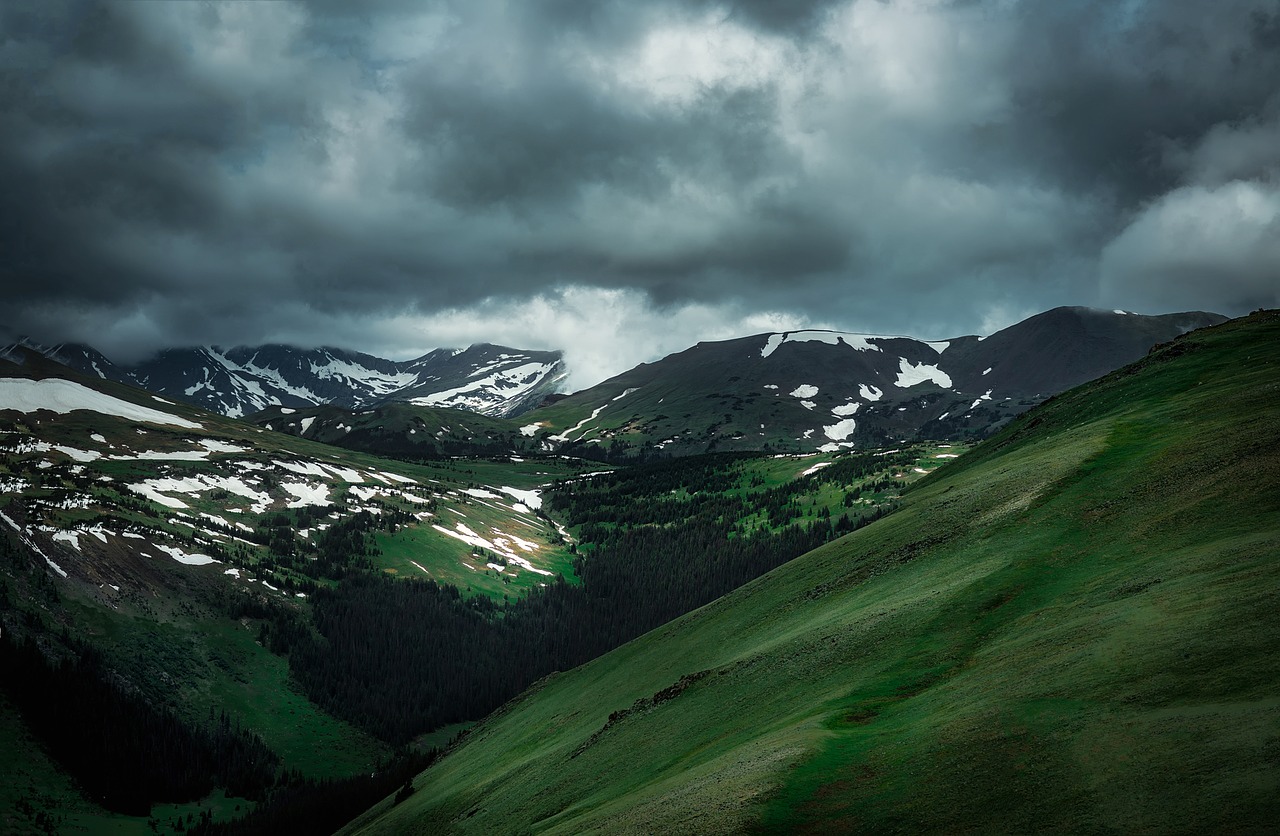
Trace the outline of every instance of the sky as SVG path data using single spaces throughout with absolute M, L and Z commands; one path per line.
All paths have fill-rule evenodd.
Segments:
M 808 327 L 937 338 L 990 332 L 1059 304 L 1158 312 L 1200 309 L 1236 316 L 1280 301 L 1280 0 L 789 0 L 577 0 L 376 0 L 372 2 L 76 2 L 0 3 L 0 330 L 45 342 L 86 341 L 121 363 L 173 345 L 284 343 L 339 346 L 395 359 L 477 342 L 565 350 L 575 389 L 701 341 Z

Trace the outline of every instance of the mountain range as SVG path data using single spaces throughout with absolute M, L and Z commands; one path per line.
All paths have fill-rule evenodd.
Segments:
M 330 404 L 357 410 L 388 402 L 404 402 L 422 406 L 459 408 L 491 416 L 517 416 L 561 388 L 568 373 L 559 351 L 525 351 L 481 343 L 465 349 L 438 349 L 412 360 L 399 362 L 336 348 L 303 349 L 285 345 L 243 346 L 225 350 L 215 346 L 169 349 L 133 366 L 117 365 L 93 348 L 82 344 L 62 344 L 48 348 L 24 340 L 0 350 L 0 357 L 18 348 L 32 349 L 83 374 L 140 387 L 159 395 L 197 405 L 231 417 L 242 417 L 272 406 L 295 408 Z
M 490 427 L 484 444 L 504 435 L 513 449 L 563 450 L 595 457 L 661 453 L 681 455 L 717 450 L 825 451 L 888 444 L 913 438 L 948 438 L 985 435 L 1037 402 L 1135 360 L 1159 342 L 1226 319 L 1214 313 L 1188 312 L 1155 316 L 1063 306 L 1034 316 L 988 336 L 963 336 L 941 341 L 817 330 L 761 334 L 727 341 L 704 342 L 562 398 L 569 371 L 559 351 L 530 351 L 479 343 L 464 350 L 440 349 L 403 363 L 336 348 L 304 349 L 282 345 L 169 349 L 133 366 L 117 365 L 91 347 L 74 343 L 45 348 L 26 341 L 0 350 L 0 356 L 18 347 L 34 350 L 84 374 L 132 385 L 235 418 L 273 409 L 312 410 L 273 424 L 282 431 L 337 443 L 358 424 L 374 432 L 351 435 L 351 446 L 430 455 L 432 439 L 403 410 L 393 411 L 394 420 L 356 415 L 395 404 L 465 410 L 496 418 L 522 418 L 519 438 L 512 427 Z M 279 416 L 273 412 L 256 419 L 263 424 Z
M 899 441 L 983 436 L 1044 399 L 1138 359 L 1154 346 L 1192 330 L 1225 321 L 1221 315 L 1199 312 L 1151 316 L 1076 307 L 1050 309 L 986 337 L 965 336 L 943 341 L 823 331 L 771 333 L 722 342 L 708 342 L 632 370 L 524 416 L 544 440 L 564 451 L 582 450 L 593 445 L 684 454 L 718 450 L 766 449 L 794 452 L 891 445 Z

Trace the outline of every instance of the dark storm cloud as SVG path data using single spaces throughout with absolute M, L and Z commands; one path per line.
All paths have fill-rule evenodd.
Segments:
M 1124 201 L 1141 201 L 1175 187 L 1179 173 L 1164 165 L 1163 151 L 1170 143 L 1196 143 L 1211 125 L 1236 123 L 1262 111 L 1277 95 L 1276 79 L 1280 77 L 1280 50 L 1269 34 L 1280 20 L 1280 9 L 1273 3 L 1245 2 L 1212 3 L 1182 2 L 1040 4 L 1023 7 L 1015 49 L 1008 64 L 1019 119 L 1011 137 L 1044 174 L 1100 190 L 1115 190 Z
M 403 333 L 405 315 L 474 339 L 522 303 L 554 320 L 557 301 L 705 328 L 713 305 L 748 328 L 756 311 L 838 326 L 942 336 L 984 328 L 1056 304 L 1113 304 L 1130 308 L 1205 307 L 1232 313 L 1277 300 L 1280 218 L 1280 11 L 1274 2 L 822 2 L 436 2 L 366 3 L 43 3 L 0 6 L 0 273 L 8 326 L 49 339 L 88 339 L 120 352 L 182 341 L 359 340 L 361 332 Z M 532 323 L 528 340 L 556 344 L 565 329 Z M 394 349 L 395 339 L 371 336 L 355 348 Z M 594 303 L 569 288 L 598 288 Z

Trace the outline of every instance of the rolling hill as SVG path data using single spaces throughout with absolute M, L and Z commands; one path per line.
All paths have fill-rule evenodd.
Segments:
M 923 478 L 896 513 L 804 556 L 586 665 L 546 678 L 484 721 L 397 799 L 387 799 L 347 826 L 343 833 L 956 832 L 1272 832 L 1280 818 L 1280 568 L 1280 314 L 1270 310 L 1176 339 L 1123 369 L 1049 400 L 961 458 Z

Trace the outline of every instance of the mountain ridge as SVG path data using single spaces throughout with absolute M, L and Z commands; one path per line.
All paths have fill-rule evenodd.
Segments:
M 362 409 L 398 400 L 425 406 L 453 407 L 496 417 L 517 416 L 561 388 L 568 374 L 560 351 L 525 351 L 483 342 L 462 349 L 436 349 L 412 360 L 394 361 L 359 352 L 329 347 L 304 349 L 282 344 L 231 347 L 205 346 L 166 349 L 132 366 L 117 365 L 89 345 L 63 344 L 47 347 L 23 340 L 0 350 L 0 357 L 19 347 L 29 348 L 84 374 L 131 385 L 200 406 L 231 417 L 242 417 L 272 406 L 301 407 L 332 405 Z
M 531 411 L 522 417 L 539 425 L 539 437 L 560 449 L 580 453 L 594 444 L 625 451 L 654 451 L 685 454 L 715 450 L 762 449 L 797 452 L 891 445 L 898 441 L 985 436 L 1044 398 L 1136 360 L 1153 346 L 1193 329 L 1223 322 L 1226 317 L 1202 311 L 1150 316 L 1077 307 L 1062 307 L 1043 312 L 986 337 L 969 335 L 934 342 L 899 336 L 820 330 L 774 332 L 715 342 L 702 342 Z
M 416 419 L 402 405 L 460 409 L 498 419 L 520 418 L 523 424 L 488 426 L 478 438 L 484 448 L 565 453 L 609 461 L 719 451 L 831 452 L 911 441 L 985 437 L 1047 397 L 1137 359 L 1152 347 L 1190 330 L 1224 321 L 1220 315 L 1197 311 L 1151 316 L 1076 306 L 1048 310 L 987 336 L 967 335 L 940 340 L 816 329 L 764 333 L 720 341 L 704 341 L 574 393 L 560 392 L 569 374 L 560 352 L 530 352 L 481 343 L 465 349 L 438 349 L 410 361 L 393 361 L 335 348 L 299 349 L 278 344 L 224 349 L 214 346 L 167 350 L 133 367 L 121 367 L 86 345 L 28 346 L 83 373 L 133 385 L 235 417 L 250 416 L 261 425 L 342 445 L 355 425 L 360 449 L 416 457 L 440 455 L 421 432 L 448 430 Z M 306 412 L 291 421 L 277 421 L 279 410 Z

